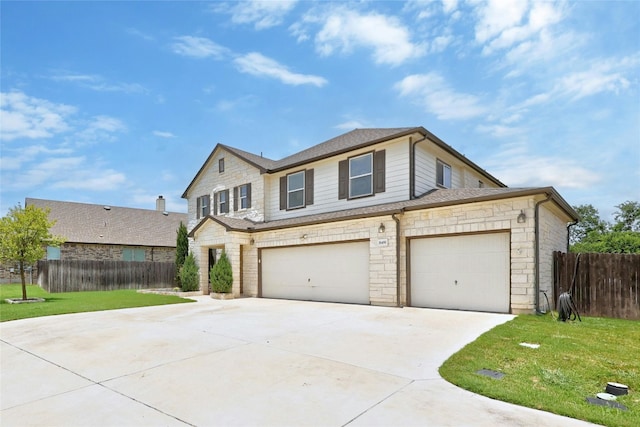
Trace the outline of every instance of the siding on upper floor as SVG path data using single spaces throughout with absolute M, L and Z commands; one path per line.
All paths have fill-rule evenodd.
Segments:
M 274 220 L 349 209 L 405 200 L 409 200 L 409 138 L 405 137 L 392 141 L 379 144 L 308 164 L 303 168 L 294 168 L 283 172 L 265 176 L 265 203 L 267 220 Z M 375 151 L 385 150 L 385 191 L 371 196 L 348 200 L 338 198 L 338 162 L 357 155 Z M 280 177 L 305 169 L 314 169 L 314 204 L 299 209 L 291 210 L 280 210 L 280 192 L 279 183 Z
M 452 175 L 451 180 L 451 188 L 479 188 L 479 181 L 483 181 L 485 188 L 499 188 L 492 182 L 473 170 L 458 159 L 428 141 L 424 141 L 417 144 L 415 152 L 416 157 L 415 162 L 415 186 L 416 196 L 419 196 L 433 189 L 438 188 L 436 184 L 436 164 L 439 159 L 450 166 Z
M 188 215 L 189 221 L 187 226 L 188 232 L 197 225 L 200 220 L 197 216 L 197 200 L 199 196 L 210 195 L 211 211 L 214 205 L 214 194 L 220 191 L 229 190 L 229 213 L 224 216 L 250 219 L 256 221 L 262 221 L 264 217 L 264 180 L 258 169 L 224 149 L 219 149 L 217 153 L 212 157 L 197 181 L 193 183 L 188 195 Z M 251 208 L 233 211 L 234 201 L 233 187 L 251 183 Z M 220 158 L 224 158 L 225 167 L 224 172 L 220 173 L 218 167 Z

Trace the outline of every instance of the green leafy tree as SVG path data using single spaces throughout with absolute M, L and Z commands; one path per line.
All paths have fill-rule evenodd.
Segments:
M 231 265 L 224 250 L 220 257 L 220 258 L 210 270 L 210 280 L 213 292 L 220 293 L 230 293 L 232 290 L 233 278 Z
M 181 287 L 182 291 L 186 292 L 195 291 L 199 289 L 199 269 L 196 262 L 195 256 L 191 252 L 185 259 L 184 263 L 180 271 L 180 275 Z
M 181 286 L 180 271 L 183 265 L 188 254 L 189 249 L 187 229 L 185 225 L 181 222 L 177 231 L 176 254 L 175 262 L 176 266 L 176 281 L 178 286 Z
M 570 228 L 570 244 L 573 245 L 585 239 L 591 232 L 604 233 L 608 230 L 609 227 L 607 222 L 601 219 L 598 210 L 590 204 L 584 205 L 574 206 L 574 210 L 578 213 L 580 219 L 577 224 Z
M 592 232 L 584 239 L 571 247 L 571 252 L 596 253 L 636 253 L 640 254 L 640 232 L 626 231 L 613 231 L 606 233 Z
M 614 214 L 614 218 L 616 222 L 613 226 L 613 231 L 629 231 L 640 232 L 640 203 L 633 201 L 627 201 L 616 206 L 617 210 Z
M 56 222 L 48 220 L 50 209 L 43 209 L 30 205 L 23 208 L 19 205 L 10 209 L 7 215 L 0 220 L 0 262 L 18 262 L 22 286 L 22 296 L 23 300 L 27 299 L 25 272 L 26 267 L 45 257 L 46 251 L 46 246 L 59 246 L 64 242 L 64 238 L 52 235 L 49 230 Z

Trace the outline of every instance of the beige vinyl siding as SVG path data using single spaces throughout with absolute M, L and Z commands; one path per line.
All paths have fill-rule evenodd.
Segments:
M 436 188 L 436 157 L 427 151 L 427 143 L 418 143 L 415 152 L 415 171 L 416 175 L 415 184 L 415 192 L 416 196 L 420 196 L 430 190 Z
M 405 200 L 409 199 L 409 158 L 407 154 L 409 149 L 408 137 L 393 142 L 381 144 L 305 165 L 305 168 L 293 168 L 278 174 L 265 175 L 266 207 L 266 220 L 273 220 L 355 208 Z M 378 193 L 372 196 L 349 200 L 338 200 L 338 162 L 353 156 L 374 151 L 386 150 L 385 175 L 386 187 L 384 192 Z M 288 211 L 279 209 L 279 180 L 281 176 L 304 169 L 314 169 L 314 204 L 303 208 Z

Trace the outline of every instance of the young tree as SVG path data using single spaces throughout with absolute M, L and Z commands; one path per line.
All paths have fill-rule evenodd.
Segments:
M 213 292 L 218 293 L 230 293 L 232 290 L 233 277 L 232 276 L 232 268 L 230 262 L 227 257 L 225 251 L 222 251 L 220 258 L 210 270 L 210 280 Z
M 185 259 L 184 263 L 180 271 L 180 278 L 182 287 L 182 291 L 187 292 L 194 291 L 198 290 L 199 286 L 199 269 L 194 256 L 191 252 Z
M 0 262 L 17 262 L 20 270 L 23 300 L 27 299 L 25 272 L 25 267 L 34 263 L 46 255 L 46 246 L 59 246 L 64 242 L 64 238 L 51 235 L 49 230 L 56 222 L 48 220 L 50 209 L 43 209 L 30 205 L 24 208 L 19 205 L 10 209 L 7 215 L 0 219 Z
M 176 281 L 178 286 L 181 286 L 180 273 L 182 267 L 188 254 L 189 247 L 188 240 L 188 236 L 186 226 L 181 222 L 177 231 L 176 254 L 175 262 L 176 266 Z

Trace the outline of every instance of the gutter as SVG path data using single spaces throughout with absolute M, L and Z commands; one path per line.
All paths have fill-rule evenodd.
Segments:
M 416 188 L 415 180 L 416 182 L 415 171 L 415 161 L 416 145 L 420 142 L 427 140 L 426 136 L 412 143 L 412 139 L 410 136 L 409 142 L 411 146 L 410 151 L 410 190 L 409 188 L 410 194 L 410 200 L 416 199 L 416 191 L 415 186 Z
M 547 202 L 552 199 L 553 193 L 546 193 L 546 198 L 540 201 L 535 204 L 534 218 L 535 222 L 535 281 L 534 285 L 535 299 L 535 310 L 536 314 L 542 314 L 539 309 L 540 277 L 540 263 L 539 265 L 540 257 L 540 241 L 539 209 L 540 205 Z
M 394 213 L 391 215 L 396 224 L 396 283 L 397 307 L 402 308 L 401 299 L 400 270 L 401 263 L 400 260 L 400 220 L 396 217 L 396 213 Z M 402 209 L 399 213 L 403 213 Z
M 577 219 L 572 222 L 567 224 L 567 235 L 566 246 L 566 250 L 567 254 L 569 252 L 570 244 L 570 229 L 571 227 L 576 225 L 580 221 Z

